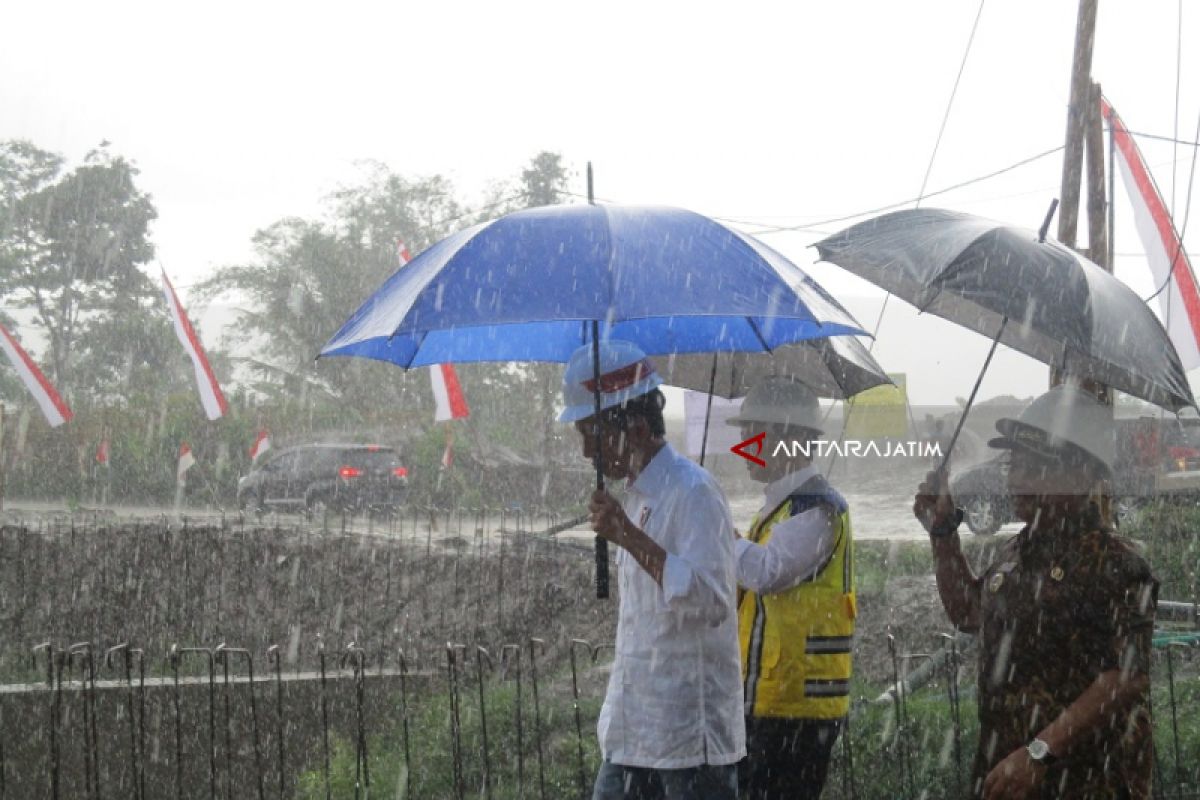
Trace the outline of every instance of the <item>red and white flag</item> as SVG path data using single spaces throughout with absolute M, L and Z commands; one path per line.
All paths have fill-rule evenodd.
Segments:
M 430 372 L 433 392 L 436 404 L 435 417 L 435 422 L 439 422 L 469 417 L 470 412 L 453 364 L 437 364 L 430 367 Z
M 108 438 L 103 438 L 98 446 L 95 457 L 96 462 L 102 466 L 108 466 L 110 462 L 110 446 Z
M 436 404 L 435 422 L 469 417 L 469 410 L 453 364 L 438 364 L 430 367 L 432 386 Z M 399 264 L 402 268 L 412 258 L 404 240 L 397 240 L 397 256 Z M 452 459 L 451 443 L 448 437 L 446 449 L 443 456 L 443 463 L 446 467 Z
M 51 427 L 56 427 L 70 420 L 73 416 L 72 412 L 53 386 L 27 353 L 4 326 L 0 324 L 0 345 L 16 370 L 18 375 L 39 406 Z
M 271 448 L 268 431 L 264 428 L 259 431 L 254 442 L 249 451 L 252 461 L 255 460 Z
M 1102 114 L 1109 121 L 1114 145 L 1115 159 L 1119 166 L 1133 209 L 1136 226 L 1155 282 L 1163 323 L 1186 371 L 1200 366 L 1200 292 L 1195 274 L 1164 201 L 1131 134 L 1107 100 L 1101 99 Z
M 196 462 L 195 458 L 187 442 L 182 442 L 180 450 L 177 465 L 177 483 L 184 483 L 186 473 Z
M 164 270 L 162 274 L 164 293 L 177 337 L 187 352 L 193 364 L 198 390 L 207 418 L 215 421 L 228 411 L 228 405 L 202 347 L 199 339 Z

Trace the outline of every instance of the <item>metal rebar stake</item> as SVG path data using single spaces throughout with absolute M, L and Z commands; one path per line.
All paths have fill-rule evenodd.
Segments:
M 282 669 L 279 645 L 271 645 L 266 652 L 269 664 L 273 670 L 276 693 L 276 732 L 277 744 L 279 800 L 285 800 L 285 754 L 283 714 Z
M 460 696 L 458 682 L 458 654 L 466 649 L 466 645 L 447 642 L 446 646 L 447 664 L 447 673 L 450 708 L 449 721 L 451 738 L 453 779 L 456 800 L 463 800 L 465 792 L 461 735 Z
M 323 761 L 323 771 L 326 800 L 332 800 L 330 768 L 329 732 L 326 669 L 326 654 L 323 640 L 318 633 L 317 649 L 320 677 L 320 698 L 322 733 Z
M 177 650 L 180 656 L 188 654 L 198 654 L 205 657 L 208 665 L 209 691 L 209 746 L 210 768 L 210 800 L 216 800 L 217 793 L 216 740 L 216 699 L 215 660 L 213 652 L 210 648 L 198 647 L 188 647 Z M 178 696 L 178 675 L 176 671 L 176 699 Z M 175 705 L 178 719 L 178 698 Z
M 414 796 L 412 790 L 411 748 L 410 743 L 409 710 L 407 691 L 407 677 L 408 667 L 405 652 L 401 647 L 398 651 L 398 659 L 400 674 L 401 696 L 402 707 L 401 712 L 405 766 L 405 790 L 404 799 L 411 800 Z
M 493 800 L 491 765 L 488 740 L 485 694 L 484 667 L 485 662 L 489 671 L 494 671 L 494 664 L 489 652 L 483 646 L 477 646 L 476 653 L 478 688 L 481 728 L 483 775 L 483 794 L 486 800 Z
M 352 641 L 343 654 L 339 665 L 343 670 L 347 662 L 351 662 L 355 683 L 356 739 L 355 799 L 369 796 L 370 781 L 365 723 L 364 695 L 365 661 L 365 650 Z
M 106 649 L 103 661 L 106 670 L 113 670 L 113 656 L 120 653 L 123 664 L 123 675 L 127 686 L 126 701 L 126 707 L 129 724 L 129 771 L 131 784 L 133 792 L 131 796 L 137 800 L 141 798 L 138 779 L 139 766 L 138 761 L 137 728 L 134 707 L 131 658 L 127 641 Z
M 56 655 L 52 642 L 47 641 L 33 647 L 32 651 L 35 668 L 38 652 L 46 651 L 47 658 L 47 686 L 50 693 L 49 714 L 49 757 L 50 797 L 54 800 L 59 800 L 60 794 L 59 774 L 60 760 L 58 745 L 58 728 L 60 692 L 55 691 Z M 61 678 L 59 678 L 59 688 L 61 688 Z
M 539 800 L 545 800 L 546 794 L 543 750 L 538 687 L 538 679 L 536 657 L 539 647 L 544 653 L 545 647 L 545 642 L 542 638 L 530 637 L 529 644 L 530 672 L 533 702 L 535 743 L 538 768 L 539 788 Z
M 524 769 L 522 713 L 521 674 L 521 663 L 522 647 L 517 644 L 504 644 L 501 649 L 501 660 L 502 666 L 507 672 L 508 654 L 512 653 L 514 657 L 515 669 L 515 685 L 514 718 L 516 740 L 517 770 L 517 797 L 524 797 Z

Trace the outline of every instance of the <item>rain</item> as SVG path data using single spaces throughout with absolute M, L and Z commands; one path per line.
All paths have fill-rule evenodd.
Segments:
M 620 2 L 586 10 L 534 2 L 309 9 L 272 2 L 199 14 L 122 0 L 101 6 L 59 1 L 7 9 L 0 71 L 0 557 L 0 798 L 638 798 L 828 798 L 1191 797 L 1200 795 L 1200 501 L 1200 286 L 1193 263 L 1200 132 L 1200 18 L 1186 5 L 1099 2 L 746 4 L 720 9 Z

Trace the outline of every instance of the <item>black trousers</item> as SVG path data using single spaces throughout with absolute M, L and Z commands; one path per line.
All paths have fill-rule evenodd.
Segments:
M 844 720 L 825 720 L 746 717 L 747 758 L 738 764 L 739 793 L 742 800 L 818 800 L 826 780 L 833 747 L 844 724 Z

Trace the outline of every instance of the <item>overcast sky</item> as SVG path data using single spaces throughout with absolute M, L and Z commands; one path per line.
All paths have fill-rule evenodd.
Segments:
M 322 195 L 357 176 L 356 160 L 371 158 L 409 175 L 446 174 L 467 199 L 479 199 L 488 181 L 512 176 L 540 149 L 559 151 L 580 175 L 588 159 L 595 163 L 597 196 L 621 202 L 668 204 L 760 225 L 808 225 L 917 197 L 979 5 L 973 0 L 728 3 L 680 2 L 538 3 L 515 0 L 505 3 L 128 3 L 9 3 L 4 10 L 5 41 L 0 56 L 0 138 L 25 138 L 76 161 L 103 139 L 136 162 L 161 214 L 153 231 L 161 261 L 181 287 L 246 256 L 252 232 L 287 214 L 317 214 Z M 986 4 L 928 183 L 928 192 L 975 178 L 1063 144 L 1077 0 L 993 0 Z M 1200 6 L 1186 4 L 1180 29 L 1178 0 L 1101 1 L 1093 73 L 1131 129 L 1169 137 L 1176 133 L 1176 36 L 1182 37 L 1178 138 L 1194 140 L 1200 107 Z M 988 342 L 893 302 L 883 319 L 876 353 L 887 369 L 908 373 L 909 392 L 920 403 L 948 402 L 968 392 Z M 924 202 L 1036 227 L 1060 185 L 1059 153 L 1027 166 Z M 808 244 L 854 220 L 764 236 L 849 305 L 866 328 L 874 328 L 882 294 L 832 265 L 814 263 Z M 1193 149 L 1141 138 L 1143 151 L 1181 226 Z M 1044 387 L 1046 370 L 1022 356 L 1001 351 L 982 392 L 1032 394 Z M 1143 295 L 1153 288 L 1120 188 L 1117 199 L 1118 275 Z M 1200 252 L 1200 219 L 1185 236 L 1191 252 Z

